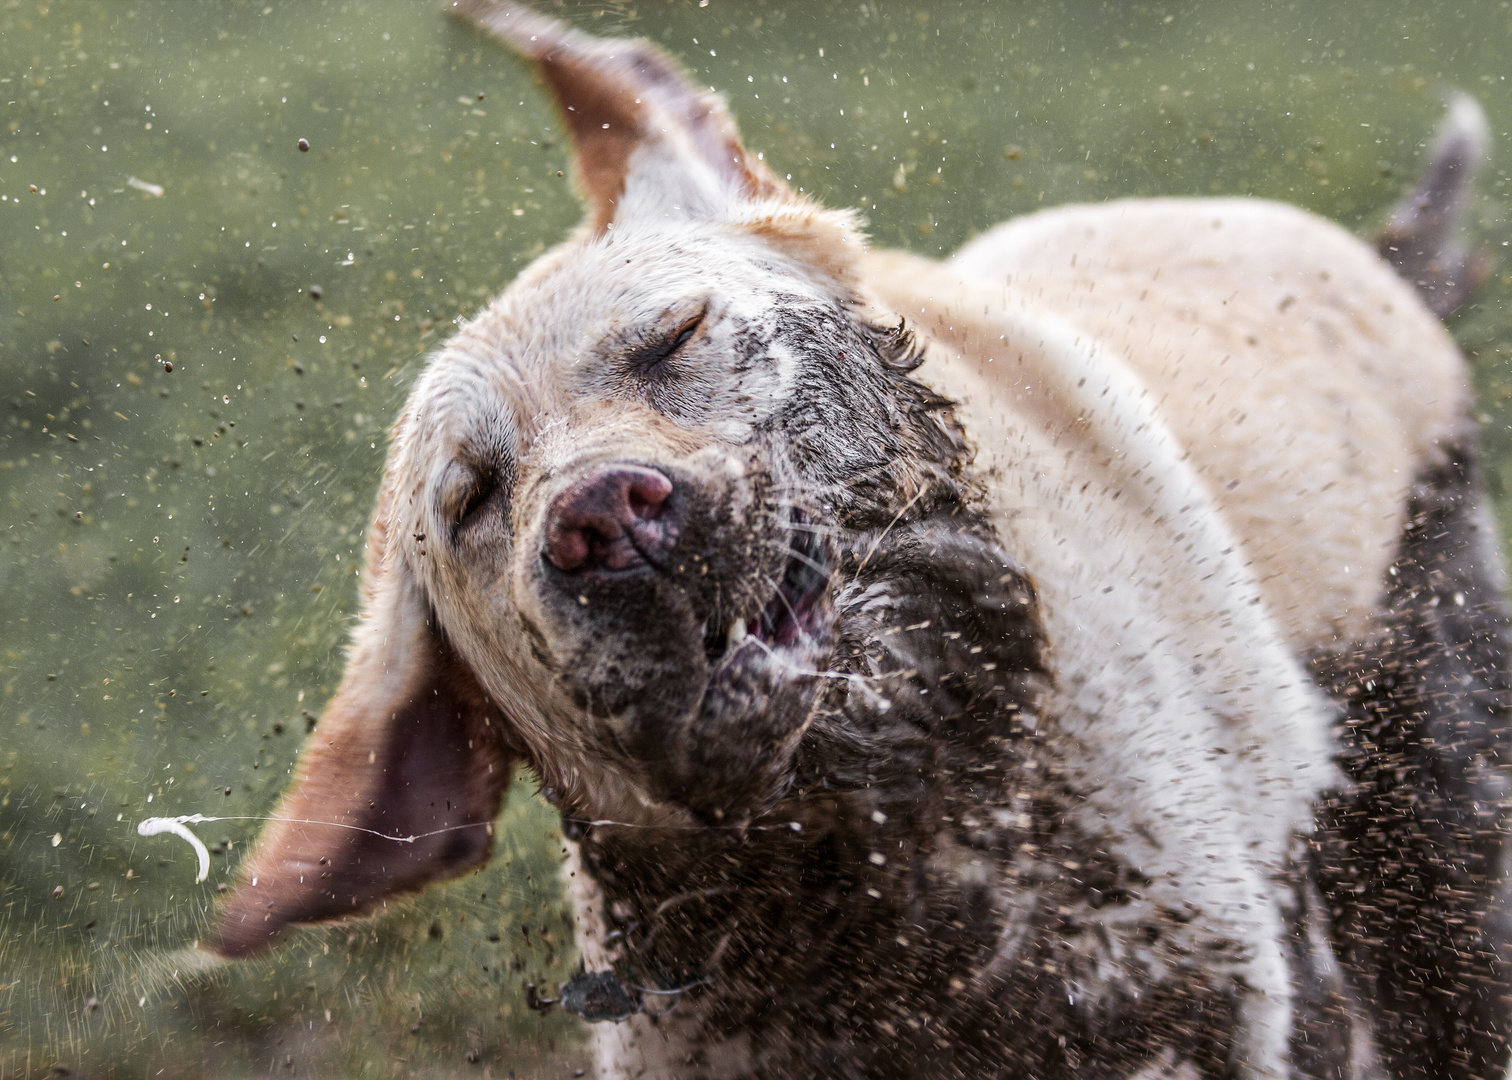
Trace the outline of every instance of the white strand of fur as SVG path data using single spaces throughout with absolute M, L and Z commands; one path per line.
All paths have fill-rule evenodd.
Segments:
M 208 877 L 210 866 L 209 852 L 205 845 L 187 826 L 186 822 L 202 820 L 198 814 L 180 818 L 150 817 L 138 823 L 137 828 L 138 835 L 147 836 L 169 833 L 179 836 L 192 846 L 198 856 L 198 871 L 195 881 L 200 884 Z

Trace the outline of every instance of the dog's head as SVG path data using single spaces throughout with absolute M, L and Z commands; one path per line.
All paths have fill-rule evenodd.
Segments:
M 739 141 L 728 114 L 645 43 L 595 40 L 503 4 L 466 3 L 464 14 L 532 57 L 572 131 L 588 219 L 571 241 L 540 259 L 433 359 L 397 423 L 367 550 L 362 613 L 343 682 L 310 740 L 293 787 L 247 864 L 215 927 L 214 947 L 229 955 L 255 951 L 287 923 L 358 913 L 381 897 L 472 866 L 487 856 L 491 824 L 514 761 L 528 761 L 569 815 L 735 829 L 783 795 L 837 640 L 835 590 L 865 562 L 857 543 L 956 498 L 963 445 L 943 404 L 911 380 L 907 335 L 871 324 L 855 295 L 851 264 L 863 240 L 848 215 L 823 210 L 781 184 Z

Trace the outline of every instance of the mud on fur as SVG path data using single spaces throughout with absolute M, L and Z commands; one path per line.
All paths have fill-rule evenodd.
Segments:
M 572 134 L 587 219 L 435 354 L 393 431 L 345 679 L 321 718 L 286 797 L 215 916 L 205 947 L 226 958 L 263 951 L 291 924 L 361 915 L 383 899 L 481 863 L 512 766 L 527 762 L 563 815 L 584 971 L 555 997 L 588 1019 L 601 1075 L 631 1077 L 1502 1077 L 1507 1067 L 1506 773 L 1507 627 L 1502 568 L 1477 474 L 1466 367 L 1435 315 L 1462 303 L 1486 267 L 1456 236 L 1488 129 L 1468 98 L 1452 106 L 1421 186 L 1390 219 L 1377 251 L 1303 211 L 1254 199 L 1148 200 L 1054 209 L 993 228 L 942 263 L 869 248 L 857 220 L 794 193 L 743 147 L 725 108 L 646 42 L 598 40 L 507 2 L 459 0 L 452 12 L 532 60 Z

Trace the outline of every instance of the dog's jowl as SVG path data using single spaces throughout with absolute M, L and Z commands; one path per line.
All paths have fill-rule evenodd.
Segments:
M 528 764 L 564 817 L 583 971 L 559 997 L 585 1020 L 604 1077 L 1206 1077 L 1499 1080 L 1507 1070 L 1509 916 L 1505 894 L 1507 631 L 1498 545 L 1478 483 L 1466 367 L 1436 317 L 1467 297 L 1485 266 L 1453 243 L 1456 217 L 1487 139 L 1473 103 L 1453 106 L 1424 181 L 1375 250 L 1303 211 L 1255 200 L 1149 200 L 1057 209 L 992 228 L 944 263 L 870 248 L 855 219 L 796 194 L 742 146 L 725 109 L 644 42 L 596 40 L 508 4 L 462 0 L 455 12 L 529 56 L 563 111 L 588 217 L 435 355 L 397 422 L 368 547 L 362 606 L 344 681 L 318 725 L 285 801 L 219 911 L 206 947 L 231 957 L 266 949 L 289 924 L 348 916 L 486 860 L 502 793 L 516 764 Z

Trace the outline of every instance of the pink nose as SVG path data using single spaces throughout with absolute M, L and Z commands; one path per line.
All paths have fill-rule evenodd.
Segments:
M 677 539 L 678 531 L 666 510 L 674 485 L 659 471 L 635 465 L 614 465 L 575 481 L 552 501 L 547 520 L 544 555 L 554 565 L 564 572 L 624 571 L 646 564 L 661 566 Z

